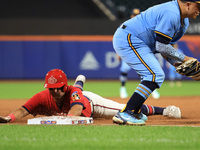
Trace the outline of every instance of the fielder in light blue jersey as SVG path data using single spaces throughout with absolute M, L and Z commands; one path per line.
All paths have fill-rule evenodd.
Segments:
M 140 109 L 142 105 L 149 96 L 156 88 L 160 88 L 165 78 L 165 75 L 158 61 L 153 54 L 160 53 L 171 64 L 175 66 L 177 63 L 181 63 L 189 60 L 194 58 L 185 55 L 175 50 L 171 44 L 175 44 L 184 34 L 189 25 L 189 18 L 195 19 L 199 15 L 200 11 L 200 0 L 175 0 L 151 7 L 145 11 L 135 17 L 128 20 L 123 23 L 116 31 L 113 38 L 113 46 L 115 50 L 122 60 L 126 62 L 133 69 L 140 75 L 141 79 L 140 83 L 129 100 L 126 106 L 123 110 L 119 112 L 113 117 L 113 121 L 119 124 L 123 124 L 144 125 L 147 118 L 144 114 L 142 114 Z
M 120 76 L 119 78 L 121 82 L 120 93 L 120 97 L 122 98 L 126 98 L 128 97 L 128 93 L 127 93 L 125 85 L 127 80 L 128 74 L 128 72 L 132 69 L 130 68 L 132 67 L 127 64 L 118 56 L 118 58 L 121 62 L 120 72 Z M 132 18 L 136 16 L 141 13 L 139 8 L 135 8 L 131 11 L 130 18 Z M 154 90 L 151 94 L 154 99 L 159 99 L 160 97 L 160 95 L 158 91 L 156 90 Z M 157 59 L 161 60 L 162 59 L 163 61 L 163 57 L 159 54 L 157 53 L 156 55 Z

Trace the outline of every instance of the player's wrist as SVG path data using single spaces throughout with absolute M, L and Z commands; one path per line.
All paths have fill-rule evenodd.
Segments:
M 7 117 L 5 117 L 8 122 L 12 122 L 15 121 L 16 118 L 14 114 L 12 114 L 8 115 Z

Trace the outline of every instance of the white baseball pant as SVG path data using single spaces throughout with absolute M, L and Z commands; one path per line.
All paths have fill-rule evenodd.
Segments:
M 114 116 L 117 112 L 125 107 L 125 104 L 121 104 L 117 102 L 104 98 L 94 93 L 87 91 L 83 91 L 83 95 L 89 98 L 90 100 L 90 104 L 92 109 L 92 113 L 93 113 L 92 117 L 109 116 Z

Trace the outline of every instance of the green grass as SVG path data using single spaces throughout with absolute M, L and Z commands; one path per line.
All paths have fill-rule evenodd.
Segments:
M 3 150 L 37 150 L 54 150 L 52 149 L 61 150 L 66 149 L 73 150 L 109 150 L 113 149 L 120 150 L 131 150 L 135 149 L 140 150 L 170 150 L 196 150 L 200 148 L 200 132 L 199 128 L 193 127 L 175 127 L 153 126 L 144 126 L 140 127 L 134 126 L 94 126 L 90 125 L 86 126 L 85 125 L 73 126 L 53 126 L 49 125 L 45 126 L 31 126 L 9 125 L 4 126 L 0 126 L 0 149 Z
M 196 96 L 200 95 L 199 89 L 200 87 L 200 82 L 194 81 L 182 81 L 182 85 L 180 87 L 176 85 L 172 87 L 170 85 L 168 81 L 165 81 L 161 87 L 158 91 L 161 95 L 162 96 Z M 119 97 L 119 93 L 120 83 L 119 81 L 103 81 L 97 82 L 91 81 L 87 81 L 85 85 L 84 90 L 92 91 L 93 92 L 105 97 Z M 129 95 L 132 95 L 139 83 L 139 81 L 128 81 L 126 84 L 127 91 Z
M 8 82 L 2 81 L 4 82 L 0 82 L 0 99 L 20 99 L 29 98 L 31 97 L 38 92 L 44 90 L 43 85 L 44 85 L 44 81 L 30 81 L 32 82 L 25 81 L 21 82 L 23 81 Z M 182 86 L 178 87 L 179 86 L 170 87 L 169 82 L 165 81 L 162 86 L 158 91 L 160 92 L 161 96 L 190 96 L 194 95 L 196 96 L 200 95 L 199 89 L 200 85 L 200 83 L 196 81 L 184 81 L 182 82 Z M 86 91 L 90 91 L 100 95 L 104 97 L 119 97 L 119 94 L 120 82 L 116 80 L 111 81 L 107 80 L 102 80 L 94 81 L 88 80 L 84 86 L 84 90 Z M 128 81 L 126 85 L 127 89 L 127 93 L 128 92 L 130 96 L 134 91 L 139 83 L 139 81 Z M 69 80 L 69 85 L 73 85 L 73 81 Z
M 30 81 L 32 82 L 26 81 L 17 81 L 13 82 L 7 81 L 9 82 L 2 81 L 4 82 L 0 82 L 0 99 L 20 99 L 29 98 L 33 96 L 33 94 L 37 94 L 36 93 L 41 91 L 44 90 L 43 84 L 45 84 L 41 81 Z
M 142 150 L 200 150 L 200 132 L 199 127 L 188 127 L 150 126 L 144 126 L 140 127 L 134 126 L 98 126 L 88 125 L 66 126 L 55 126 L 51 125 L 41 126 L 37 126 L 15 125 L 8 124 L 4 125 L 0 125 L 0 150 L 62 150 L 91 150 L 109 150 L 113 149 L 120 150 L 135 150 L 133 149 Z M 12 82 L 0 81 L 0 99 L 18 99 L 29 98 L 39 91 L 44 90 L 43 86 L 44 82 L 42 81 L 22 81 L 24 82 L 18 81 Z M 104 97 L 118 97 L 119 95 L 120 82 L 116 80 L 117 81 L 98 80 L 98 82 L 87 80 L 83 90 L 94 92 Z M 181 87 L 170 87 L 168 82 L 166 80 L 159 91 L 162 96 L 183 96 L 200 95 L 199 88 L 199 82 L 191 81 L 183 81 Z M 140 81 L 128 81 L 126 86 L 129 94 L 131 95 Z M 73 81 L 69 81 L 69 85 L 73 85 Z

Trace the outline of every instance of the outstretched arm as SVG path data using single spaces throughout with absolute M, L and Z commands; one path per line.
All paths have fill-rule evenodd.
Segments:
M 83 106 L 78 104 L 77 104 L 72 107 L 71 108 L 68 114 L 68 116 L 80 116 L 82 114 Z
M 9 115 L 6 117 L 1 117 L 0 115 L 0 123 L 6 123 L 14 121 L 22 118 L 28 115 L 29 113 L 27 110 L 22 107 L 19 108 L 14 111 Z

